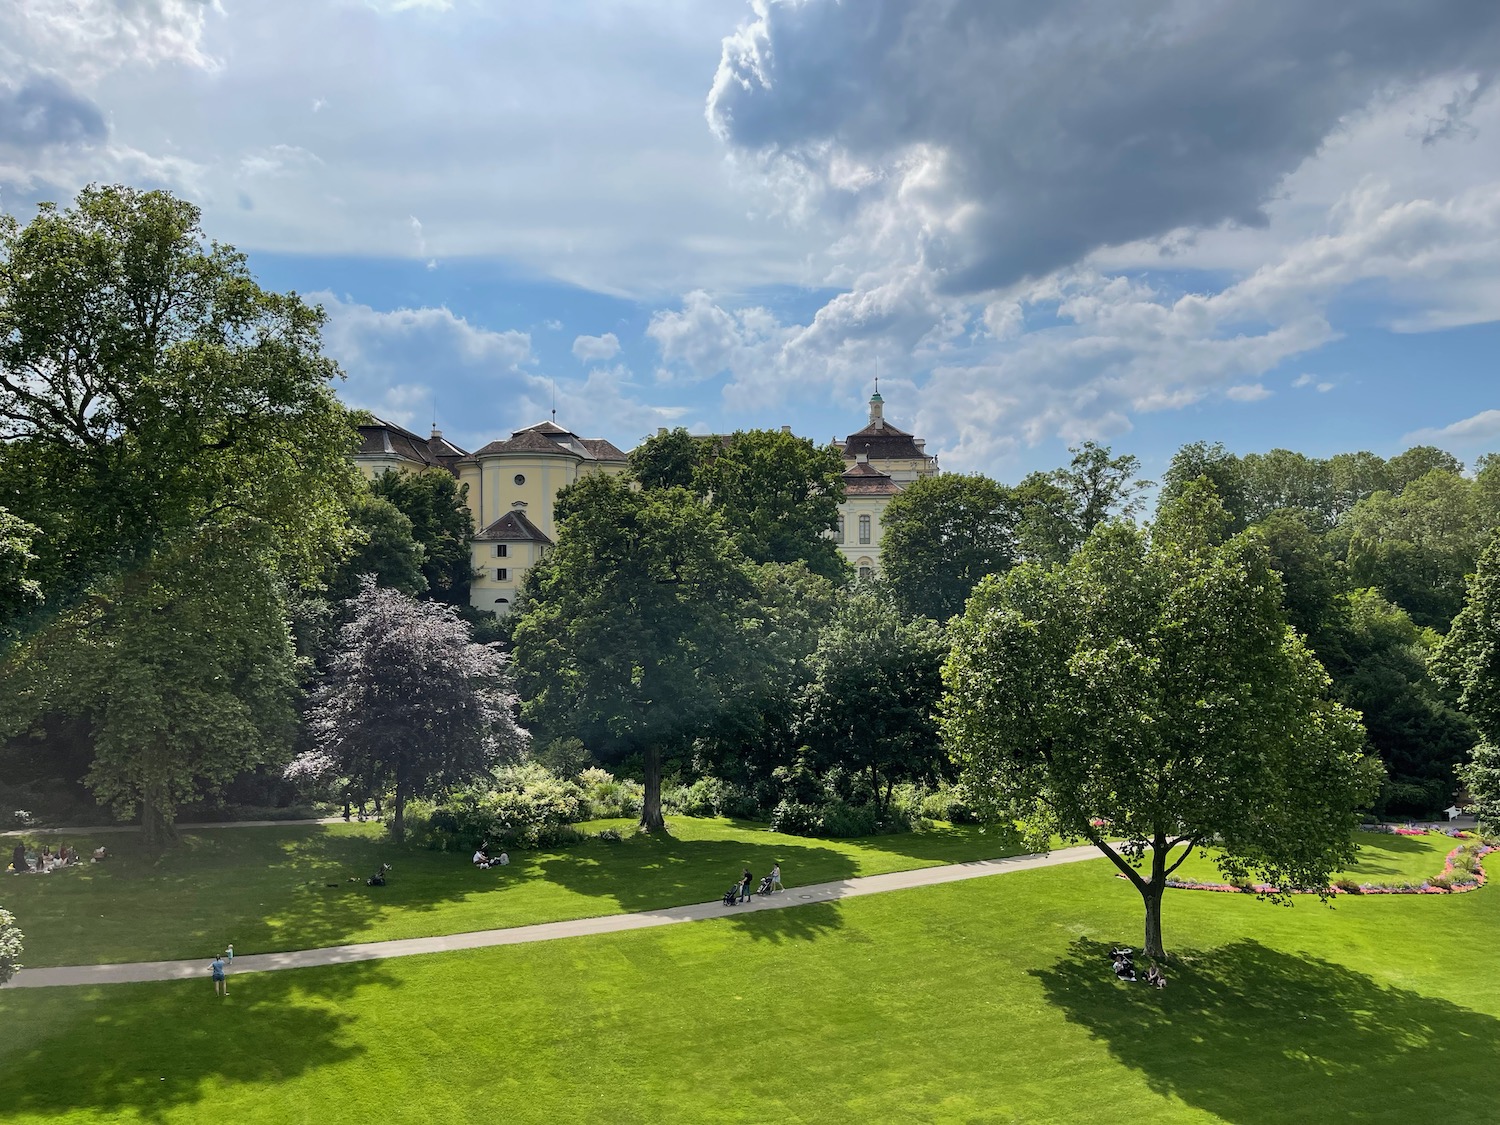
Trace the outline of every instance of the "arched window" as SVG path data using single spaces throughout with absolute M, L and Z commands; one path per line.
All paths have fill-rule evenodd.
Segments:
M 858 541 L 860 545 L 869 545 L 871 542 L 871 515 L 864 514 L 859 516 L 858 533 Z
M 858 570 L 858 576 L 860 581 L 869 581 L 873 579 L 873 568 L 869 566 L 861 566 Z

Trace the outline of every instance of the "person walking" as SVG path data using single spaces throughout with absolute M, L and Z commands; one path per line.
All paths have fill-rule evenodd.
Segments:
M 234 950 L 231 942 L 226 948 L 224 956 L 227 966 L 232 966 L 234 955 Z
M 747 902 L 751 894 L 751 888 L 753 884 L 753 877 L 749 867 L 743 869 L 740 885 L 740 897 L 739 901 L 742 903 Z
M 778 860 L 773 866 L 770 873 L 772 891 L 781 891 L 785 889 L 782 883 L 781 876 L 781 871 Z
M 210 966 L 215 988 L 216 995 L 227 997 L 226 965 L 222 953 L 214 958 Z

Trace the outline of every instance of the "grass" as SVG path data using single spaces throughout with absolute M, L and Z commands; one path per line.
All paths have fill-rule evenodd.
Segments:
M 1464 841 L 1436 833 L 1415 837 L 1356 831 L 1355 838 L 1360 848 L 1357 862 L 1349 868 L 1334 875 L 1334 880 L 1344 875 L 1359 882 L 1378 883 L 1420 883 L 1441 874 L 1448 853 Z M 1173 877 L 1180 879 L 1222 883 L 1223 877 L 1211 857 L 1195 854 L 1183 863 Z
M 185 832 L 181 846 L 162 852 L 148 850 L 135 837 L 102 837 L 116 857 L 105 863 L 38 877 L 0 876 L 0 902 L 14 913 L 27 939 L 27 965 L 40 966 L 206 957 L 232 941 L 237 955 L 370 941 L 436 935 L 650 909 L 714 899 L 748 866 L 759 877 L 778 859 L 789 886 L 1010 854 L 1017 849 L 1008 837 L 970 827 L 848 841 L 813 840 L 776 834 L 748 822 L 673 817 L 668 837 L 629 836 L 629 821 L 596 822 L 584 828 L 618 827 L 628 834 L 619 842 L 592 840 L 557 851 L 514 852 L 508 867 L 478 872 L 464 855 L 394 847 L 374 823 Z M 384 861 L 394 865 L 387 887 L 367 888 L 363 879 Z M 83 837 L 69 842 L 86 854 L 95 842 Z
M 1500 965 L 1475 950 L 1500 928 L 1500 893 L 1338 900 L 1334 909 L 1306 899 L 1289 909 L 1238 896 L 1178 894 L 1166 901 L 1166 940 L 1178 956 L 1165 992 L 1113 981 L 1105 951 L 1118 940 L 1139 944 L 1140 898 L 1101 861 L 648 931 L 311 970 L 232 977 L 230 998 L 216 999 L 208 981 L 0 993 L 0 1100 L 8 1125 L 50 1122 L 407 1122 L 493 1120 L 516 1122 L 976 1122 L 1283 1125 L 1500 1120 Z

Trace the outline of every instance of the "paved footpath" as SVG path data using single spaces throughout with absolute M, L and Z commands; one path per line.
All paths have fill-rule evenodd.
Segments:
M 1077 846 L 1039 855 L 1026 855 L 945 865 L 796 887 L 766 897 L 756 896 L 743 906 L 727 907 L 719 901 L 635 913 L 604 916 L 440 936 L 364 943 L 279 953 L 236 955 L 233 966 L 235 973 L 284 970 L 628 931 L 800 906 L 1063 864 L 1103 857 L 1091 846 Z M 206 959 L 27 969 L 20 971 L 6 987 L 47 987 L 206 978 L 208 968 Z

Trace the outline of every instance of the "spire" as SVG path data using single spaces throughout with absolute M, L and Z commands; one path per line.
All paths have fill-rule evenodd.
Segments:
M 877 376 L 875 380 L 875 389 L 869 401 L 869 421 L 872 426 L 883 426 L 883 399 L 879 393 Z

